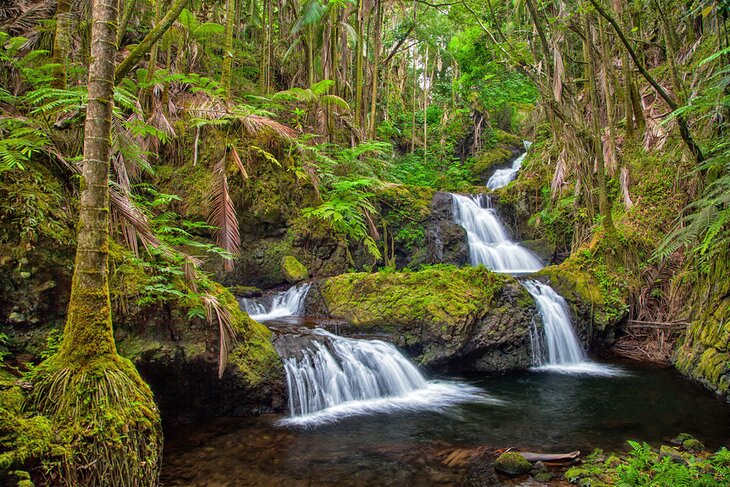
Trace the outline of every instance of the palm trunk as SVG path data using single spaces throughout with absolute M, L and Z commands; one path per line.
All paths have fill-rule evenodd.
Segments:
M 231 89 L 231 85 L 233 58 L 233 36 L 235 13 L 235 0 L 226 0 L 226 14 L 225 35 L 223 59 L 221 78 L 221 85 L 225 93 L 226 99 L 230 101 L 232 97 Z
M 52 60 L 55 66 L 53 69 L 53 81 L 52 86 L 55 88 L 65 89 L 67 80 L 67 65 L 68 57 L 71 41 L 71 36 L 70 32 L 71 26 L 71 0 L 59 0 L 57 5 L 56 16 L 56 27 L 54 39 Z
M 65 485 L 106 486 L 155 486 L 159 475 L 161 442 L 159 416 L 150 391 L 130 362 L 117 354 L 113 333 L 108 276 L 109 216 L 109 186 L 108 177 L 111 153 L 111 136 L 118 12 L 116 0 L 94 0 L 92 13 L 91 46 L 83 156 L 83 184 L 80 197 L 76 255 L 71 294 L 62 342 L 58 352 L 38 367 L 34 393 L 35 407 L 54 421 L 53 426 L 61 437 L 68 435 L 73 443 L 69 455 L 57 466 L 62 470 L 56 480 Z
M 378 90 L 379 68 L 381 53 L 382 29 L 383 0 L 376 0 L 376 15 L 374 33 L 374 54 L 372 72 L 371 96 L 370 117 L 369 128 L 370 138 L 374 139 L 376 135 L 377 121 L 377 102 Z
M 355 125 L 362 128 L 363 96 L 363 64 L 364 48 L 363 50 L 364 34 L 363 26 L 364 22 L 364 0 L 359 0 L 357 11 L 357 40 L 355 56 L 356 56 L 355 63 Z

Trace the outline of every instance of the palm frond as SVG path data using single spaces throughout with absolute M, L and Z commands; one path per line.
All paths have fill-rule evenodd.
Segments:
M 234 254 L 238 252 L 241 244 L 238 223 L 235 208 L 229 194 L 227 178 L 225 170 L 226 169 L 227 155 L 226 155 L 213 167 L 213 184 L 211 198 L 211 207 L 208 218 L 208 222 L 215 227 L 213 234 L 215 240 L 218 246 L 230 253 Z M 234 268 L 232 259 L 224 259 L 224 266 L 225 270 L 230 271 Z
M 230 350 L 234 347 L 237 340 L 235 331 L 233 327 L 233 319 L 229 310 L 221 305 L 217 297 L 207 293 L 200 296 L 205 306 L 207 316 L 209 323 L 218 325 L 219 333 L 219 358 L 218 377 L 222 378 L 226 367 Z
M 137 240 L 141 241 L 145 247 L 149 246 L 156 247 L 161 243 L 151 230 L 149 222 L 145 215 L 131 200 L 128 194 L 112 185 L 109 189 L 110 205 L 112 218 L 112 222 L 116 222 L 120 227 L 126 243 L 129 248 L 136 254 L 138 254 Z

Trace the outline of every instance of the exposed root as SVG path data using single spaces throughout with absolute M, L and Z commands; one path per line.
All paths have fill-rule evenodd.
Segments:
M 153 401 L 151 392 L 128 360 L 116 357 L 103 360 L 93 366 L 81 369 L 64 363 L 55 357 L 41 366 L 32 403 L 39 412 L 50 418 L 62 439 L 70 448 L 49 473 L 51 483 L 72 486 L 108 486 L 133 487 L 157 485 L 161 462 L 162 436 L 158 411 Z

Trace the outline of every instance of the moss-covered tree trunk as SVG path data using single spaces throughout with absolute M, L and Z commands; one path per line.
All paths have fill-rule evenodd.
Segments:
M 159 416 L 150 391 L 130 362 L 117 355 L 113 334 L 108 276 L 109 206 L 108 176 L 111 153 L 111 134 L 117 30 L 118 0 L 93 0 L 91 55 L 88 82 L 88 101 L 84 136 L 83 187 L 81 192 L 76 255 L 71 294 L 63 339 L 59 352 L 38 368 L 34 403 L 41 413 L 49 416 L 56 424 L 60 437 L 69 444 L 69 449 L 57 465 L 65 485 L 100 486 L 104 485 L 127 486 L 156 485 L 159 471 L 161 442 Z
M 226 99 L 230 100 L 232 95 L 231 90 L 231 85 L 233 58 L 233 37 L 235 10 L 235 0 L 226 0 L 226 13 L 225 36 L 223 59 L 221 78 L 221 86 L 225 93 Z
M 65 89 L 67 80 L 67 59 L 71 42 L 71 0 L 59 0 L 57 4 L 56 15 L 56 25 L 53 48 L 53 81 L 52 85 L 56 88 Z

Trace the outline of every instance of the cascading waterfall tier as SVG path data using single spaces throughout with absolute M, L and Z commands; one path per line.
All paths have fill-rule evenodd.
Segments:
M 311 286 L 308 282 L 290 288 L 285 292 L 278 293 L 267 303 L 265 299 L 242 298 L 239 303 L 252 319 L 258 321 L 267 321 L 292 316 L 301 316 L 304 311 L 304 302 Z
M 509 168 L 497 169 L 487 182 L 486 186 L 490 189 L 494 190 L 505 186 L 515 179 L 517 174 L 520 169 L 523 162 L 527 155 L 527 151 L 532 144 L 530 141 L 524 141 L 525 152 L 515 159 Z
M 452 194 L 452 204 L 455 221 L 466 230 L 470 255 L 471 265 L 483 265 L 497 272 L 515 274 L 535 272 L 543 267 L 539 259 L 531 252 L 509 238 L 506 230 L 499 219 L 489 197 L 485 195 L 471 196 Z
M 400 410 L 436 410 L 455 403 L 488 400 L 478 388 L 458 383 L 434 381 L 428 381 L 413 364 L 392 345 L 382 341 L 344 338 L 316 328 L 309 334 L 297 338 L 302 341 L 300 347 L 278 347 L 286 370 L 290 415 L 283 423 L 306 426 L 335 421 L 345 416 Z
M 534 280 L 520 280 L 522 284 L 535 300 L 543 325 L 543 331 L 535 329 L 531 331 L 531 342 L 533 353 L 533 362 L 538 370 L 551 370 L 569 373 L 588 373 L 596 375 L 621 375 L 620 369 L 590 362 L 573 328 L 568 307 L 564 299 L 548 285 Z M 466 230 L 472 265 L 484 265 L 492 271 L 513 274 L 524 274 L 538 271 L 544 267 L 541 261 L 531 252 L 509 238 L 488 196 L 467 196 L 452 193 L 454 220 Z M 526 152 L 515 160 L 510 168 L 497 170 L 486 185 L 491 189 L 497 189 L 505 186 L 515 178 L 525 157 Z M 531 145 L 525 141 L 525 149 Z

